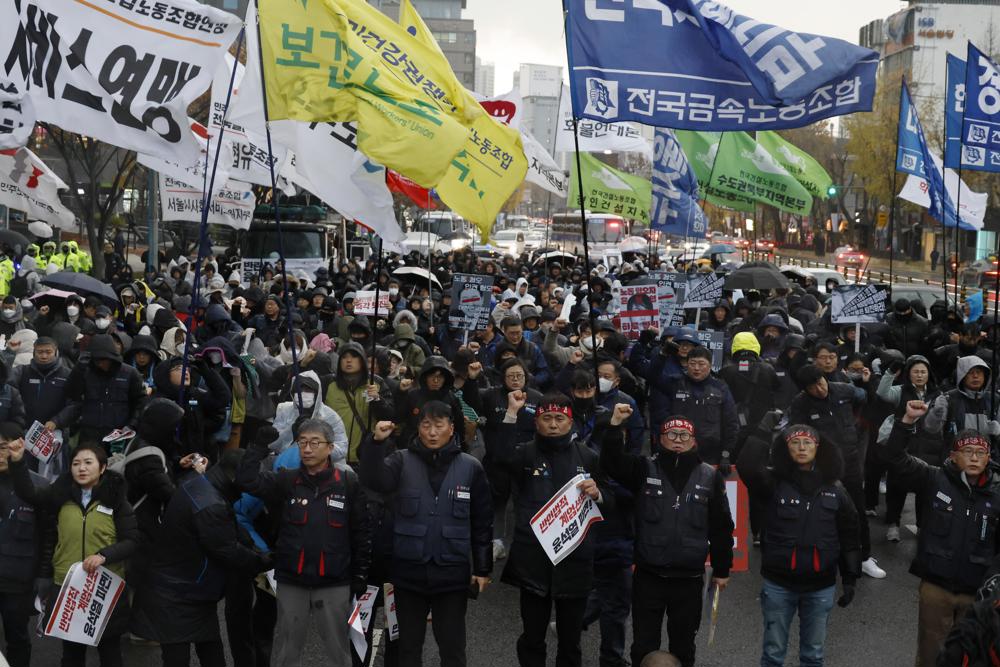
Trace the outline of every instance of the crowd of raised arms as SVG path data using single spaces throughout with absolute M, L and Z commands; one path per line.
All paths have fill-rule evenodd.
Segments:
M 518 641 L 497 663 L 544 667 L 548 650 L 560 667 L 582 666 L 581 631 L 599 625 L 601 667 L 693 665 L 706 584 L 722 591 L 734 576 L 734 522 L 724 482 L 737 474 L 748 489 L 752 566 L 762 572 L 760 643 L 730 664 L 784 665 L 793 618 L 799 615 L 798 665 L 823 665 L 828 618 L 852 604 L 863 577 L 886 577 L 870 551 L 873 531 L 896 543 L 906 496 L 914 493 L 919 542 L 911 568 L 920 608 L 900 610 L 917 624 L 916 665 L 998 665 L 994 615 L 1000 506 L 1000 478 L 991 453 L 1000 436 L 992 368 L 995 323 L 989 314 L 973 325 L 945 302 L 893 301 L 884 323 L 831 325 L 827 294 L 813 287 L 725 295 L 681 327 L 649 328 L 630 341 L 613 319 L 612 286 L 643 278 L 651 269 L 638 262 L 589 270 L 513 257 L 486 261 L 469 252 L 400 257 L 332 265 L 307 276 L 268 266 L 260 275 L 242 275 L 236 250 L 195 263 L 183 257 L 137 281 L 113 243 L 104 246 L 104 277 L 118 298 L 47 290 L 40 280 L 54 269 L 88 272 L 91 258 L 69 242 L 0 262 L 0 552 L 0 600 L 5 656 L 11 667 L 29 667 L 37 612 L 50 615 L 69 572 L 108 570 L 127 582 L 96 647 L 102 667 L 123 665 L 123 636 L 157 644 L 165 667 L 189 666 L 193 649 L 201 665 L 300 667 L 310 626 L 317 626 L 325 666 L 367 665 L 351 644 L 347 618 L 372 585 L 380 611 L 391 589 L 395 628 L 380 659 L 392 667 L 421 666 L 429 624 L 443 667 L 467 665 L 466 647 L 488 628 L 465 626 L 469 600 L 489 593 L 494 578 L 519 590 L 520 617 L 494 618 L 492 623 L 521 627 Z M 575 492 L 603 515 L 560 561 L 535 535 L 534 517 L 575 478 Z M 493 280 L 490 320 L 481 328 L 453 325 L 452 281 L 459 272 Z M 389 316 L 356 314 L 356 294 L 376 288 L 389 298 Z M 62 647 L 62 667 L 85 666 L 88 645 L 66 640 Z M 431 277 L 393 277 L 402 263 L 429 268 Z M 699 332 L 722 332 L 723 352 L 706 348 Z M 50 435 L 56 445 L 46 459 L 33 446 Z M 226 642 L 219 625 L 223 599 Z

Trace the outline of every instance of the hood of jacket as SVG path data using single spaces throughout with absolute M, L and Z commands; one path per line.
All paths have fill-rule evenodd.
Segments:
M 154 314 L 152 325 L 157 329 L 161 331 L 165 331 L 171 328 L 178 327 L 180 326 L 180 322 L 174 313 L 174 312 L 166 308 L 161 308 Z
M 416 339 L 413 326 L 406 322 L 402 322 L 397 325 L 396 326 L 394 331 L 396 340 L 406 340 L 413 341 Z
M 185 329 L 176 326 L 166 330 L 160 344 L 159 349 L 169 357 L 180 356 L 183 352 L 183 340 L 179 350 L 175 342 L 177 332 L 186 333 Z
M 363 381 L 367 382 L 369 374 L 367 356 L 364 348 L 360 343 L 353 341 L 349 341 L 338 346 L 338 357 L 341 358 L 347 353 L 352 353 L 359 357 L 363 360 L 361 374 L 362 372 Z M 338 360 L 338 366 L 336 372 L 337 379 L 340 380 L 341 376 Z
M 963 381 L 968 373 L 974 368 L 983 368 L 986 375 L 986 380 L 984 388 L 989 386 L 991 375 L 991 370 L 988 364 L 979 357 L 974 355 L 961 357 L 957 360 L 956 367 L 956 375 L 955 379 L 957 387 L 961 388 Z
M 183 417 L 184 411 L 177 403 L 169 399 L 160 397 L 151 399 L 143 410 L 137 428 L 137 434 L 145 441 L 160 448 L 168 457 L 175 451 L 175 440 L 176 428 Z
M 231 321 L 230 315 L 221 304 L 210 304 L 206 310 L 204 320 L 207 325 L 212 326 L 221 326 L 225 323 Z
M 154 357 L 153 364 L 159 359 L 159 349 L 153 336 L 140 334 L 132 339 L 131 345 L 125 353 L 125 359 L 130 362 L 134 359 L 135 354 L 140 351 L 144 351 L 149 353 Z
M 778 328 L 782 334 L 787 333 L 788 329 L 788 326 L 785 320 L 778 313 L 772 313 L 763 317 L 757 327 L 757 332 L 763 332 L 768 327 L 772 326 Z
M 734 357 L 741 352 L 745 352 L 752 353 L 759 356 L 761 348 L 760 343 L 755 335 L 750 332 L 741 332 L 736 334 L 733 339 L 731 351 Z
M 37 264 L 36 259 L 28 255 L 24 255 L 21 260 L 20 267 L 17 273 L 20 276 L 25 276 L 32 271 L 37 271 Z
M 121 363 L 122 359 L 115 345 L 112 337 L 107 334 L 95 334 L 91 339 L 88 347 L 88 351 L 90 355 L 91 362 L 106 359 L 116 363 Z
M 448 391 L 454 386 L 454 374 L 450 367 L 449 363 L 443 356 L 433 355 L 426 359 L 419 372 L 418 380 L 421 387 L 426 388 L 425 378 L 430 373 L 439 370 L 443 372 L 445 376 L 445 384 L 442 391 Z
M 199 350 L 199 355 L 204 356 L 210 351 L 219 351 L 223 353 L 224 357 L 224 361 L 232 366 L 239 366 L 239 354 L 233 342 L 223 336 L 216 336 L 205 342 Z

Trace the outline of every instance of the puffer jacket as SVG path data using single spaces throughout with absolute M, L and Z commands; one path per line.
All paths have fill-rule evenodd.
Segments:
M 363 347 L 356 342 L 349 342 L 340 346 L 339 351 L 340 357 L 351 351 L 365 360 L 362 366 L 361 377 L 355 386 L 338 372 L 335 381 L 328 386 L 323 402 L 340 417 L 346 429 L 348 441 L 348 450 L 347 461 L 352 464 L 359 462 L 357 450 L 362 438 L 370 432 L 370 427 L 378 421 L 391 420 L 395 417 L 393 397 L 388 385 L 382 378 L 375 376 L 369 380 L 367 356 Z M 370 382 L 379 386 L 379 400 L 369 402 L 367 398 L 367 387 Z
M 306 417 L 323 421 L 334 430 L 334 451 L 331 457 L 334 462 L 346 459 L 348 448 L 348 435 L 343 421 L 337 413 L 323 402 L 321 382 L 316 373 L 310 370 L 302 372 L 299 376 L 299 387 L 289 383 L 289 390 L 292 400 L 278 404 L 273 424 L 280 436 L 268 446 L 273 452 L 280 453 L 293 444 L 293 427 L 298 420 Z M 315 395 L 315 401 L 312 407 L 300 412 L 298 393 L 300 389 L 304 392 L 310 392 Z

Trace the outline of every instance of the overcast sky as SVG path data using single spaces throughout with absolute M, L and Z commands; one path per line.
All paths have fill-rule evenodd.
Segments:
M 566 60 L 560 0 L 468 0 L 464 16 L 475 20 L 477 33 L 477 56 L 496 65 L 495 93 L 500 94 L 510 89 L 513 73 L 520 63 L 556 64 L 566 67 Z M 906 4 L 897 0 L 770 0 L 727 0 L 726 4 L 741 13 L 764 22 L 776 24 L 795 31 L 833 36 L 856 43 L 859 28 L 874 19 L 886 17 Z

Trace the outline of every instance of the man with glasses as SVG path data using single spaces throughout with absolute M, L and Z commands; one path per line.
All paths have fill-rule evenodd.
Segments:
M 821 371 L 828 382 L 839 382 L 846 383 L 850 381 L 844 371 L 838 367 L 840 359 L 836 345 L 829 341 L 824 341 L 817 344 L 813 351 L 813 361 L 815 366 Z
M 1000 518 L 1000 475 L 990 464 L 991 443 L 988 437 L 973 429 L 959 430 L 953 441 L 950 455 L 941 467 L 930 465 L 906 452 L 909 441 L 916 436 L 916 422 L 928 412 L 928 404 L 920 400 L 907 402 L 905 415 L 896 421 L 883 452 L 890 470 L 906 490 L 914 492 L 923 509 L 916 556 L 909 571 L 920 578 L 917 667 L 934 665 L 941 646 L 952 626 L 974 602 L 974 595 L 986 576 L 998 553 L 997 525 Z
M 738 416 L 735 401 L 729 388 L 724 382 L 712 376 L 712 352 L 704 347 L 696 347 L 688 353 L 685 374 L 668 384 L 666 394 L 667 404 L 665 414 L 680 414 L 690 421 L 699 435 L 698 440 L 699 455 L 704 462 L 711 464 L 729 464 L 729 448 L 735 444 L 739 429 Z M 662 425 L 654 423 L 654 428 Z
M 601 452 L 601 466 L 635 497 L 635 570 L 632 591 L 633 642 L 631 652 L 631 664 L 639 666 L 647 655 L 660 649 L 663 620 L 666 614 L 670 650 L 684 667 L 695 665 L 695 639 L 701 620 L 703 583 L 706 559 L 711 558 L 713 583 L 723 590 L 728 583 L 733 557 L 733 523 L 722 474 L 701 460 L 695 426 L 686 418 L 674 415 L 662 424 L 657 448 L 651 458 L 627 451 L 624 429 L 634 409 L 625 403 L 614 406 L 610 422 L 610 431 Z
M 379 421 L 361 447 L 361 476 L 365 485 L 377 492 L 394 496 L 393 521 L 393 544 L 389 578 L 394 587 L 399 631 L 399 664 L 413 667 L 421 665 L 429 611 L 442 667 L 464 667 L 466 663 L 466 640 L 465 623 L 468 595 L 476 596 L 487 587 L 493 564 L 493 512 L 490 487 L 480 462 L 459 449 L 451 407 L 437 400 L 425 403 L 417 419 L 417 432 L 402 448 L 390 448 L 395 423 Z
M 272 664 L 276 667 L 296 667 L 300 664 L 310 617 L 315 617 L 329 666 L 350 667 L 352 650 L 346 620 L 351 612 L 351 599 L 366 593 L 371 547 L 371 529 L 364 492 L 354 471 L 342 463 L 332 463 L 334 432 L 323 420 L 308 419 L 299 424 L 297 440 L 301 461 L 299 468 L 274 471 L 260 471 L 260 464 L 268 455 L 268 445 L 279 436 L 273 427 L 262 427 L 242 462 L 236 479 L 242 490 L 260 498 L 271 507 L 280 508 L 278 535 L 274 550 L 278 618 L 275 633 Z

